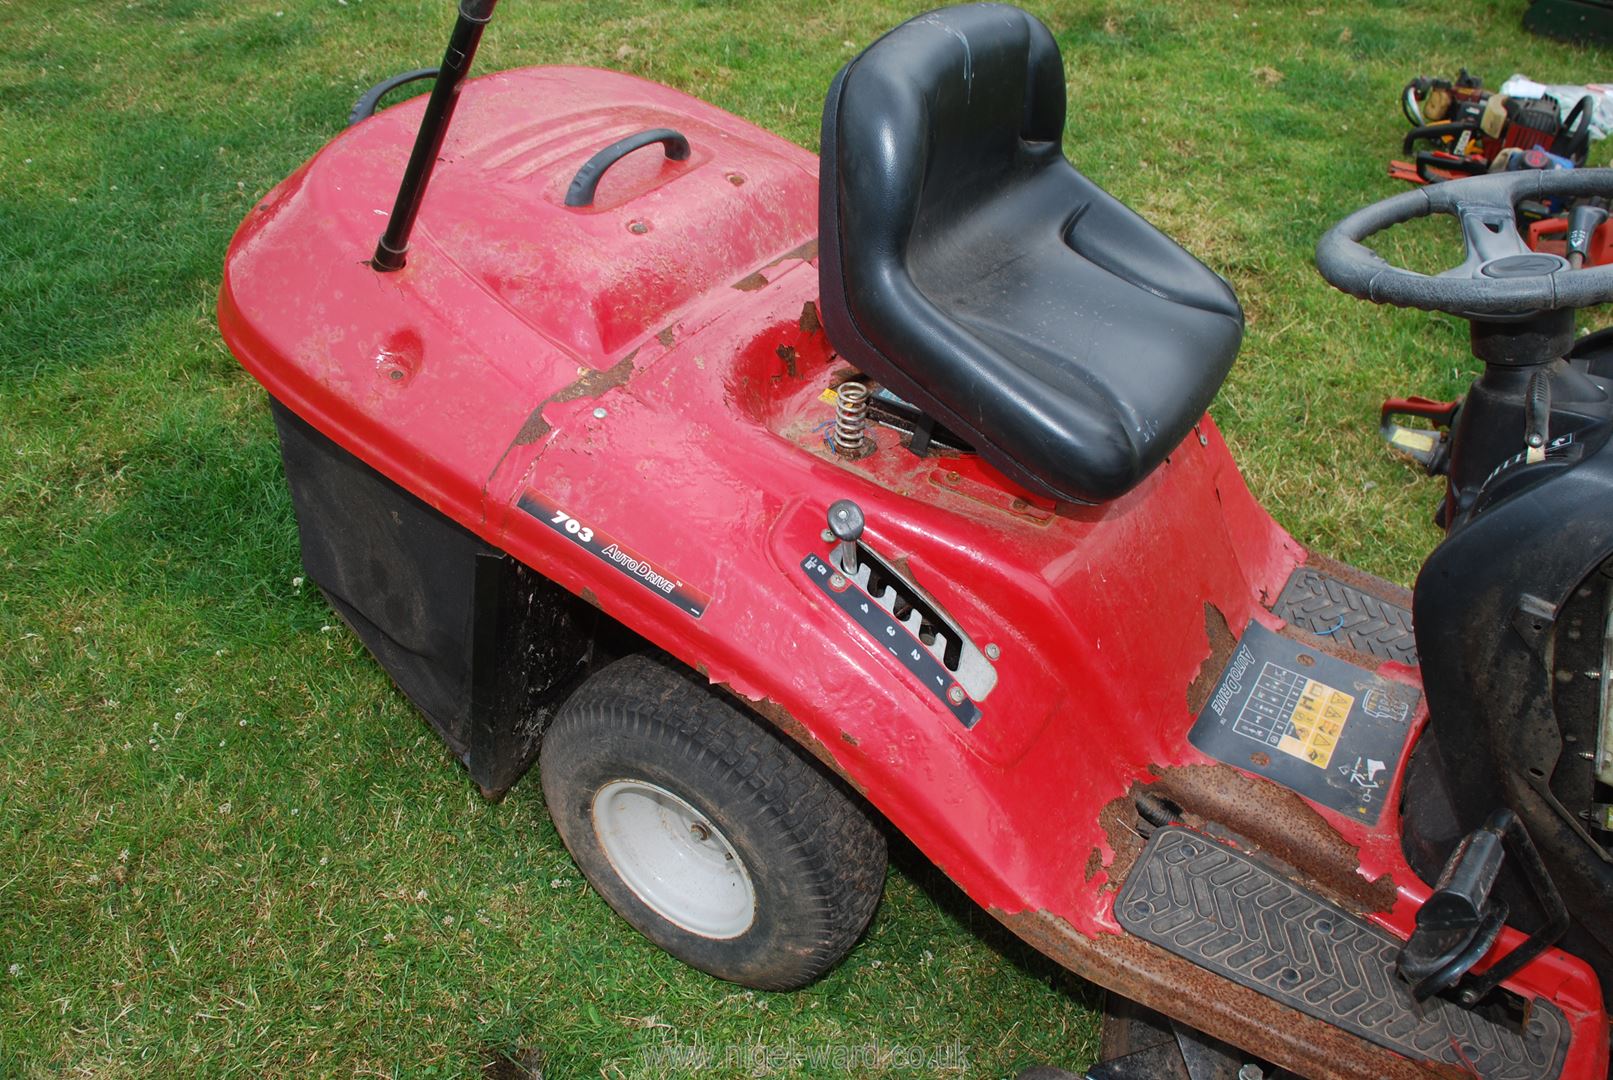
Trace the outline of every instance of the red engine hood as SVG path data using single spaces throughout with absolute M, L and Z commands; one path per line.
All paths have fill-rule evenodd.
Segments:
M 274 394 L 383 472 L 419 475 L 421 496 L 458 517 L 482 517 L 455 478 L 484 480 L 536 403 L 563 392 L 588 371 L 607 372 L 675 320 L 689 325 L 710 293 L 813 241 L 816 234 L 816 157 L 792 144 L 687 95 L 631 76 L 584 68 L 536 68 L 493 74 L 468 82 L 424 202 L 405 269 L 381 276 L 366 265 L 390 209 L 424 105 L 423 96 L 386 110 L 339 135 L 255 207 L 231 245 L 220 302 L 221 329 L 243 364 Z M 675 128 L 691 141 L 691 158 L 674 163 L 656 145 L 634 152 L 606 172 L 591 208 L 565 208 L 564 194 L 578 168 L 603 146 L 652 126 Z M 461 432 L 456 446 L 435 447 L 428 462 L 399 433 L 446 423 Z M 482 385 L 475 395 L 428 390 L 428 385 L 469 378 Z

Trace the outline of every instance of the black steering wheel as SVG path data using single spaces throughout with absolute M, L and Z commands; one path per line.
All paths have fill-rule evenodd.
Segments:
M 1407 192 L 1357 210 L 1329 230 L 1318 243 L 1315 262 L 1324 279 L 1342 291 L 1374 302 L 1468 316 L 1512 316 L 1551 310 L 1576 309 L 1613 300 L 1613 265 L 1574 270 L 1563 256 L 1532 252 L 1516 228 L 1515 207 L 1522 200 L 1556 197 L 1613 197 L 1613 168 L 1494 173 L 1444 182 Z M 1467 255 L 1460 265 L 1433 277 L 1394 267 L 1360 241 L 1390 227 L 1434 213 L 1452 214 L 1461 222 Z

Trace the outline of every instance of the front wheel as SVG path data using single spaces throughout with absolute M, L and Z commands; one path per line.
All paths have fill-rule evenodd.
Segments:
M 665 951 L 698 969 L 749 987 L 771 990 L 797 989 L 823 974 L 848 952 L 869 922 L 882 890 L 886 863 L 885 840 L 866 813 L 816 762 L 683 670 L 646 656 L 629 656 L 596 672 L 573 694 L 545 736 L 540 765 L 544 794 L 554 823 L 584 876 L 614 910 Z

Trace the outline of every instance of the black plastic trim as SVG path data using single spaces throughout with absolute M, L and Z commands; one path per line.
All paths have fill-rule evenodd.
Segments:
M 579 169 L 568 188 L 565 200 L 566 207 L 579 208 L 592 205 L 599 182 L 610 167 L 632 152 L 657 143 L 664 144 L 667 159 L 675 161 L 689 160 L 691 153 L 690 144 L 685 136 L 673 129 L 658 128 L 642 131 L 611 144 L 596 153 Z

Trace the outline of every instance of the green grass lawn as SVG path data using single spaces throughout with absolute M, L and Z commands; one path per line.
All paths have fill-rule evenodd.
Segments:
M 492 807 L 299 573 L 295 528 L 264 396 L 221 346 L 212 317 L 221 261 L 233 227 L 261 195 L 339 130 L 358 91 L 394 71 L 437 62 L 452 13 L 450 0 L 0 0 L 0 844 L 0 1076 L 479 1076 L 493 1055 L 546 1063 L 548 1077 L 835 1073 L 833 1061 L 722 1055 L 726 1047 L 822 1053 L 836 1047 L 931 1048 L 945 1075 L 1002 1077 L 1038 1060 L 1081 1066 L 1095 1054 L 1097 992 L 1020 946 L 910 849 L 897 849 L 883 904 L 862 946 L 817 986 L 788 996 L 751 993 L 688 970 L 645 943 L 587 890 L 549 824 L 535 782 Z M 1518 30 L 1523 3 L 1034 3 L 1066 53 L 1072 160 L 1233 281 L 1249 315 L 1243 357 L 1213 408 L 1258 495 L 1301 540 L 1408 584 L 1437 535 L 1429 522 L 1437 485 L 1390 457 L 1374 436 L 1377 403 L 1389 392 L 1453 396 L 1472 372 L 1464 327 L 1447 318 L 1372 308 L 1327 289 L 1310 266 L 1315 238 L 1346 211 L 1399 190 L 1382 172 L 1404 129 L 1395 95 L 1409 75 L 1474 69 L 1493 87 L 1515 70 L 1555 83 L 1606 77 L 1609 56 L 1537 40 Z M 557 61 L 625 69 L 685 89 L 814 149 L 823 90 L 845 58 L 918 7 L 873 0 L 829 6 L 699 2 L 566 4 L 508 0 L 482 46 L 481 70 Z M 1448 235 L 1427 229 L 1405 250 L 1455 263 Z M 860 1075 L 931 1075 L 896 1054 Z

